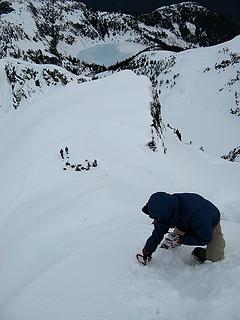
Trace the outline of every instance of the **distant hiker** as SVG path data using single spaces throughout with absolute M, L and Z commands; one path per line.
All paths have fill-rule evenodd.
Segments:
M 93 162 L 92 166 L 95 167 L 97 167 L 98 163 L 97 165 L 97 161 L 96 158 Z
M 60 155 L 63 160 L 64 158 L 64 153 L 62 148 L 60 151 Z
M 192 257 L 202 263 L 206 260 L 217 261 L 224 259 L 224 251 L 225 243 L 221 229 L 220 222 L 220 213 L 217 207 L 208 200 L 197 194 L 191 193 L 180 193 L 170 194 L 163 192 L 158 192 L 151 195 L 147 203 L 141 210 L 154 220 L 154 229 L 151 236 L 148 239 L 142 251 L 144 261 L 150 261 L 153 254 L 163 239 L 161 248 L 174 248 L 181 245 L 198 246 L 207 246 L 206 248 L 196 247 L 192 252 Z M 174 228 L 174 232 L 168 233 L 170 228 Z M 163 241 L 165 233 L 167 235 Z
M 65 147 L 65 151 L 68 156 L 69 151 L 68 147 Z
M 175 131 L 175 133 L 180 141 L 182 141 L 181 138 L 181 134 L 177 128 Z

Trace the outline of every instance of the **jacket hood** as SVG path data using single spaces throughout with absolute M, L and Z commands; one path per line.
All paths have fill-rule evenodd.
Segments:
M 172 224 L 174 223 L 176 214 L 178 210 L 178 200 L 174 196 L 164 192 L 158 192 L 153 194 L 152 194 L 147 204 L 148 209 L 149 217 L 153 219 L 157 219 L 159 221 Z

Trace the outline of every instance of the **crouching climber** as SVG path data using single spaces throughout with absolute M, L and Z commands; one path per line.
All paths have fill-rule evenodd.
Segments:
M 225 243 L 222 232 L 220 222 L 220 213 L 217 207 L 208 200 L 197 194 L 191 193 L 180 193 L 170 194 L 163 192 L 158 192 L 151 195 L 147 203 L 141 210 L 154 220 L 154 229 L 151 236 L 147 240 L 142 252 L 144 261 L 150 261 L 153 253 L 162 241 L 161 247 L 168 249 L 177 247 L 181 245 L 198 246 L 192 252 L 193 258 L 202 263 L 207 260 L 214 261 L 218 261 L 224 259 L 224 253 Z M 174 228 L 173 232 L 168 233 L 170 228 Z M 206 249 L 201 247 L 206 245 Z

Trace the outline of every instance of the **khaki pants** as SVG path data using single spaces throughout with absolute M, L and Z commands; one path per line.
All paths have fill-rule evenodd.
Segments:
M 223 259 L 224 257 L 225 239 L 224 241 L 223 234 L 221 228 L 220 221 L 213 229 L 212 238 L 211 242 L 207 245 L 206 252 L 206 259 L 212 261 L 218 261 Z
M 224 257 L 225 239 L 224 241 L 223 234 L 221 228 L 220 221 L 213 229 L 212 238 L 211 242 L 207 245 L 206 252 L 206 260 L 209 260 L 214 262 L 222 260 Z M 174 232 L 182 236 L 185 234 L 185 233 L 181 231 L 176 228 L 174 228 Z

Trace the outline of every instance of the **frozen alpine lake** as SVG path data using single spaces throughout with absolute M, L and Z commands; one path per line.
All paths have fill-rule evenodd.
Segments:
M 116 63 L 117 61 L 121 61 L 128 58 L 133 55 L 137 53 L 146 47 L 140 44 L 127 42 L 111 43 L 107 43 L 90 47 L 86 49 L 81 50 L 78 55 L 79 59 L 90 63 L 94 63 L 102 65 L 109 66 Z

